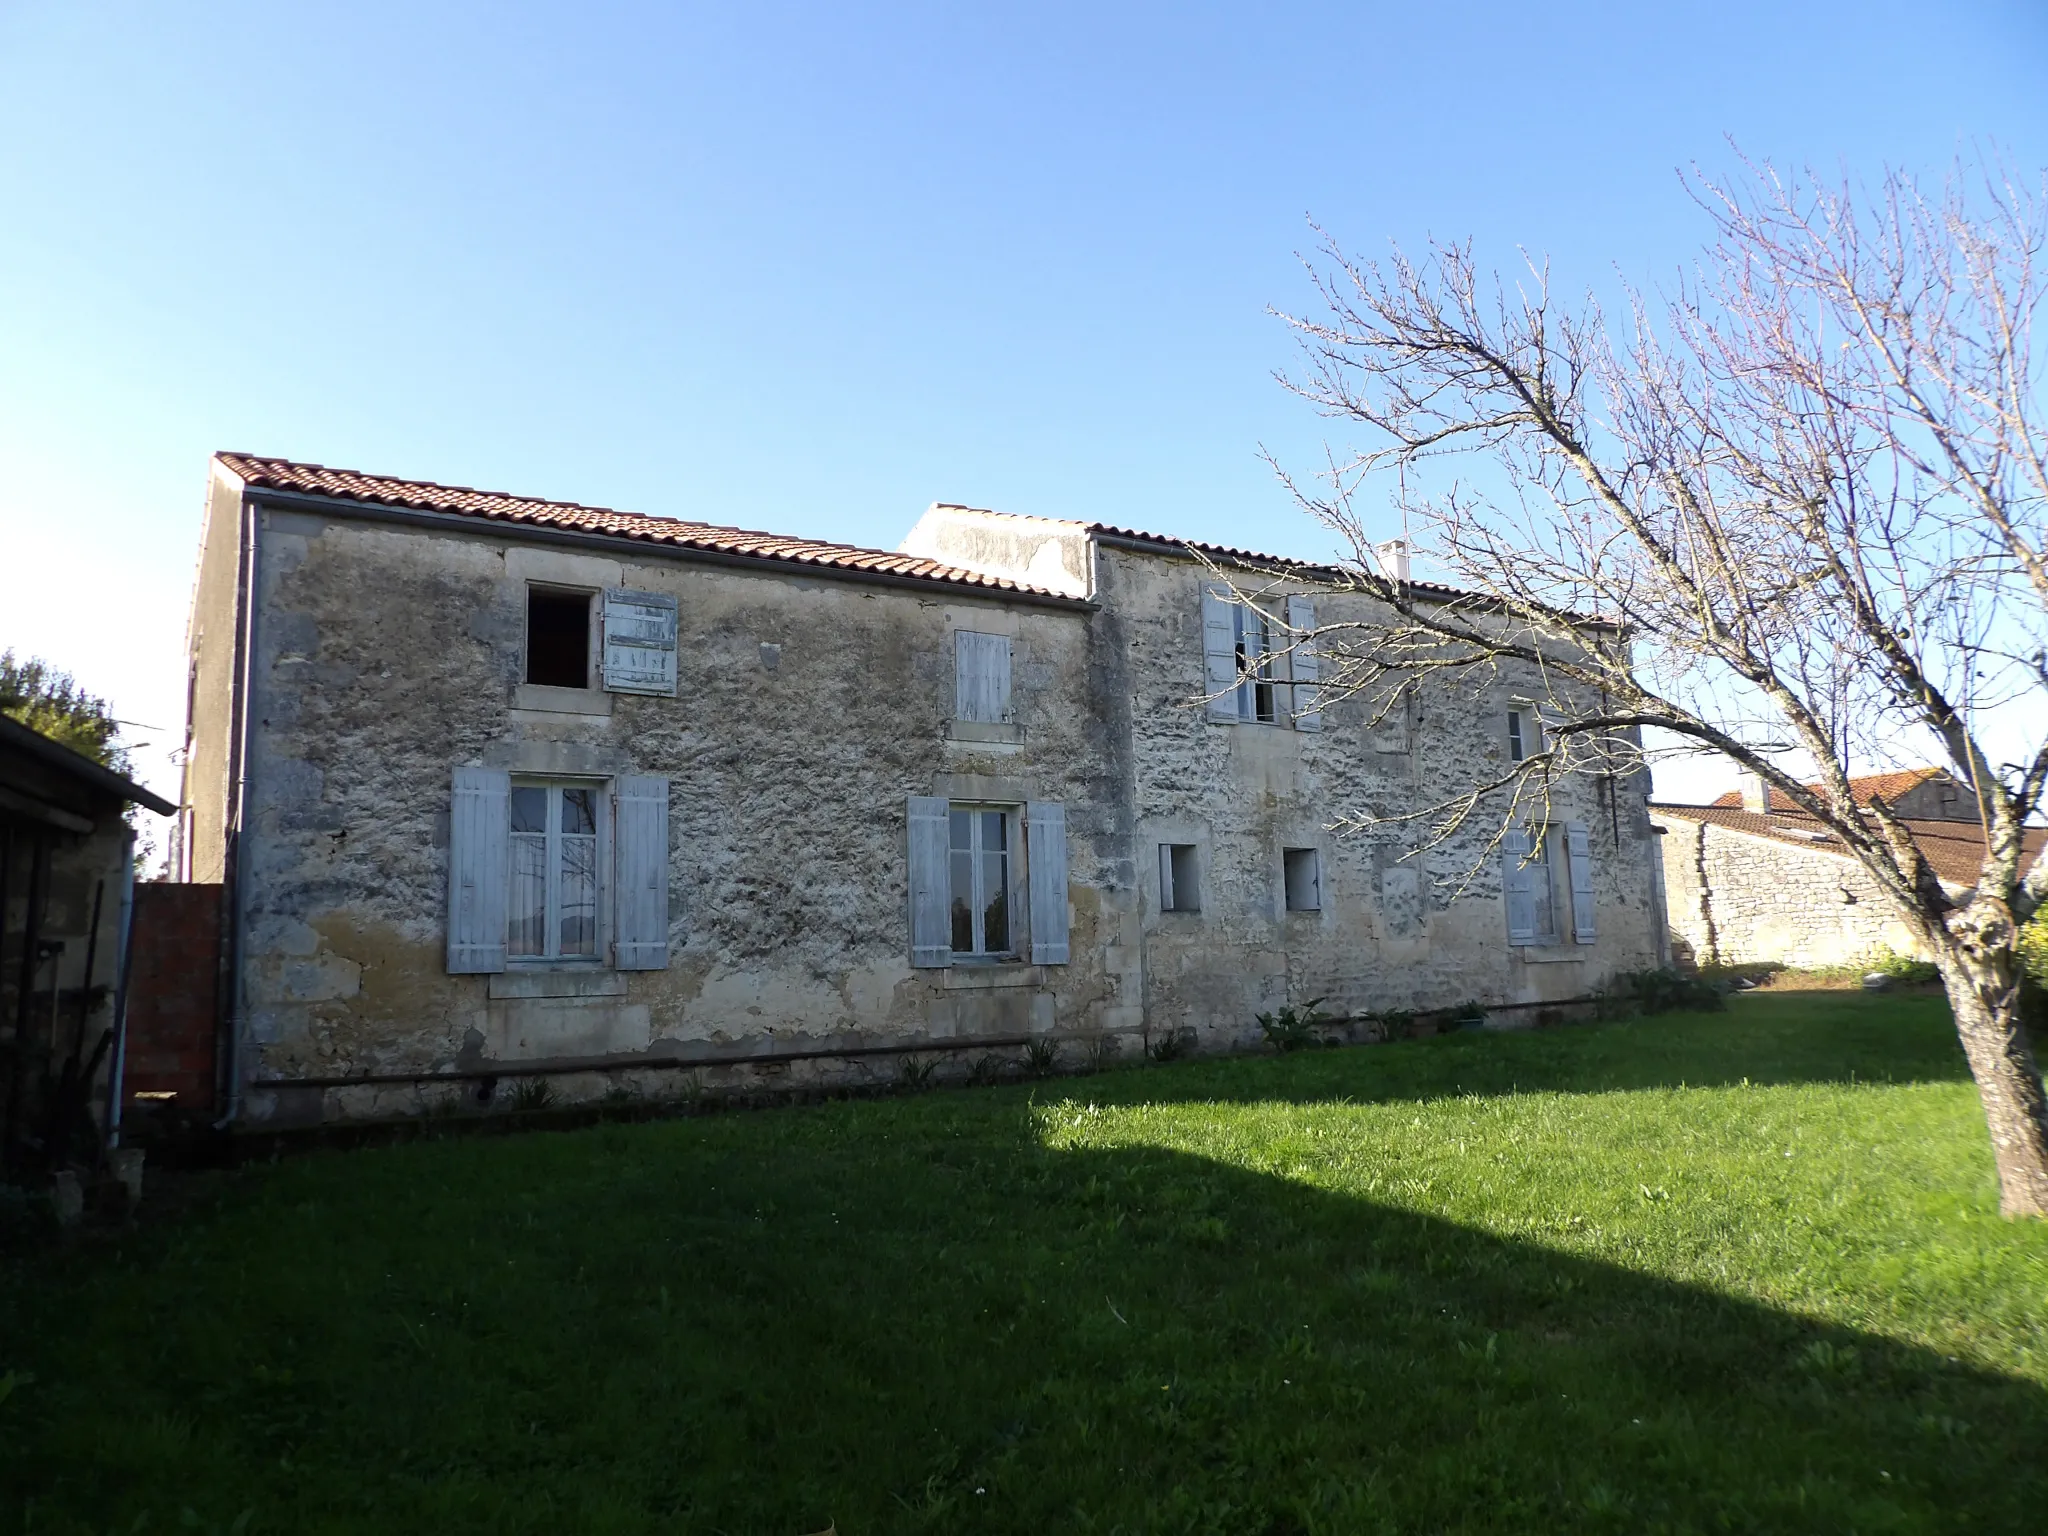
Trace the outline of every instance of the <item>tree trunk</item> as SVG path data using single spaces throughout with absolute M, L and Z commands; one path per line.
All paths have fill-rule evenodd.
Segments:
M 1946 993 L 1986 1117 L 1999 1177 L 2001 1212 L 2008 1217 L 2048 1217 L 2048 1097 L 2019 1012 L 2020 992 L 2016 954 L 1967 943 L 1961 955 L 1950 953 L 1941 964 Z

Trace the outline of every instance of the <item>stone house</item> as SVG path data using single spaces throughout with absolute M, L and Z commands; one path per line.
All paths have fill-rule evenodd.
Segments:
M 186 879 L 222 882 L 228 1119 L 280 1123 L 410 1112 L 514 1078 L 548 1075 L 559 1096 L 893 1078 L 906 1051 L 979 1061 L 1042 1039 L 1129 1053 L 1168 1032 L 1220 1050 L 1257 1040 L 1256 1011 L 1321 996 L 1335 1009 L 1526 1003 L 1585 995 L 1613 971 L 1655 963 L 1665 927 L 1643 785 L 1611 778 L 1562 785 L 1550 824 L 1516 830 L 1525 854 L 1466 882 L 1471 845 L 1424 854 L 1327 831 L 1341 807 L 1409 805 L 1482 759 L 1507 760 L 1539 726 L 1508 685 L 1488 707 L 1438 711 L 1425 697 L 1369 730 L 1360 705 L 1319 701 L 1307 632 L 1336 597 L 1301 590 L 1248 606 L 1218 569 L 1278 570 L 1262 557 L 1113 528 L 934 506 L 895 553 L 222 453 L 214 459 L 191 626 L 192 704 L 179 844 Z
M 1664 835 L 1660 840 L 1672 931 L 1681 961 L 1709 964 L 1770 963 L 1805 968 L 1857 965 L 1885 951 L 1925 957 L 1925 951 L 1875 881 L 1832 834 L 1806 813 L 1774 803 L 1768 786 L 1747 775 L 1743 788 L 1702 807 L 1657 803 L 1649 809 Z M 1987 844 L 1971 793 L 1939 769 L 1924 768 L 1853 779 L 1850 786 L 1859 805 L 1880 798 L 1897 812 L 1946 888 L 1958 896 L 1976 884 Z M 2048 829 L 2030 828 L 2023 835 L 2028 858 L 2048 839 Z

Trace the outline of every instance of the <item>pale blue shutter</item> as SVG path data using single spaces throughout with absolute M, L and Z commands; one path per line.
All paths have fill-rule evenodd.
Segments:
M 501 770 L 459 766 L 454 769 L 450 827 L 447 969 L 452 974 L 493 973 L 505 970 L 509 843 L 509 774 Z
M 1566 845 L 1572 896 L 1574 939 L 1579 945 L 1596 942 L 1595 901 L 1588 830 L 1583 824 L 1571 823 L 1566 826 Z
M 606 691 L 674 696 L 677 690 L 678 604 L 673 595 L 608 589 L 603 595 L 603 685 Z
M 614 967 L 620 970 L 656 970 L 668 968 L 669 909 L 669 781 L 664 777 L 628 775 L 617 778 L 614 788 Z
M 1010 718 L 1011 666 L 1011 645 L 1009 637 L 963 630 L 956 633 L 956 720 L 991 724 L 1006 723 Z
M 1234 605 L 1227 584 L 1211 583 L 1204 585 L 1201 596 L 1201 609 L 1204 653 L 1204 688 L 1207 696 L 1206 713 L 1209 719 L 1236 721 L 1240 715 Z
M 949 919 L 949 802 L 941 797 L 911 796 L 908 800 L 908 859 L 911 939 L 911 964 L 921 969 L 950 967 L 953 955 Z
M 1535 872 L 1527 862 L 1531 846 L 1528 833 L 1512 828 L 1502 834 L 1501 853 L 1509 944 L 1532 944 L 1536 939 L 1533 883 Z
M 1068 854 L 1064 805 L 1054 802 L 1028 802 L 1026 809 L 1027 850 L 1031 935 L 1031 957 L 1033 964 L 1064 964 L 1069 963 Z
M 1291 689 L 1293 722 L 1298 730 L 1316 731 L 1321 729 L 1319 678 L 1319 661 L 1313 636 L 1316 627 L 1313 599 L 1301 596 L 1290 596 L 1286 604 L 1286 621 L 1291 632 L 1293 685 Z

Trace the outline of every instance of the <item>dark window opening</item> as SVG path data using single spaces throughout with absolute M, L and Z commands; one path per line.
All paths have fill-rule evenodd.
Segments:
M 590 594 L 530 587 L 528 593 L 526 682 L 539 685 L 572 688 L 589 688 Z
M 1164 912 L 1199 912 L 1201 908 L 1196 846 L 1161 844 L 1160 848 L 1161 858 L 1161 907 Z
M 1283 849 L 1283 868 L 1285 903 L 1287 910 L 1298 912 L 1321 911 L 1322 899 L 1318 850 L 1311 848 Z

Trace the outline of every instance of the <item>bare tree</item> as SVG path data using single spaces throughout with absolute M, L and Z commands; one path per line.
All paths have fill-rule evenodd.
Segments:
M 1424 261 L 1354 262 L 1328 240 L 1310 266 L 1327 312 L 1288 320 L 1304 343 L 1304 368 L 1282 382 L 1327 413 L 1365 431 L 1365 446 L 1311 481 L 1286 477 L 1299 501 L 1349 543 L 1341 583 L 1372 598 L 1376 619 L 1316 633 L 1324 699 L 1363 695 L 1378 710 L 1404 686 L 1482 686 L 1504 666 L 1541 678 L 1544 738 L 1522 762 L 1429 810 L 1441 834 L 1479 814 L 1505 825 L 1522 799 L 1576 770 L 1640 769 L 1644 727 L 1734 760 L 1815 820 L 1867 869 L 1938 964 L 1986 1114 L 2008 1215 L 2048 1216 L 2048 1104 L 2018 1007 L 2017 929 L 2048 899 L 2048 858 L 2023 860 L 2022 827 L 2039 812 L 2048 775 L 2048 417 L 2029 365 L 2043 291 L 2044 197 L 1996 171 L 1956 172 L 1934 196 L 1899 174 L 1867 193 L 1751 166 L 1739 183 L 1693 182 L 1717 237 L 1695 272 L 1656 304 L 1634 293 L 1619 336 L 1593 301 L 1554 306 L 1545 271 L 1532 265 L 1518 286 L 1481 278 L 1468 245 L 1433 245 Z M 1932 755 L 1975 791 L 1986 851 L 1974 890 L 1947 890 L 1889 806 L 1856 804 L 1851 775 Z M 1408 581 L 1373 549 L 1362 498 L 1380 489 L 1457 596 Z

